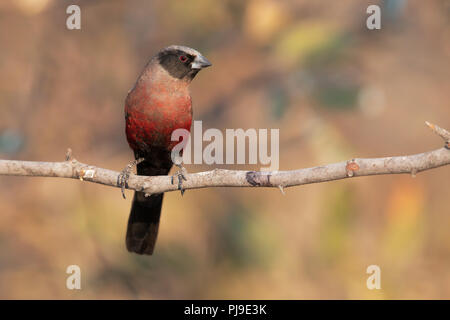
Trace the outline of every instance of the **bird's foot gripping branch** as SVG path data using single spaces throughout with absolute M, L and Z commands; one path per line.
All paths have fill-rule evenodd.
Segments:
M 117 185 L 121 187 L 121 190 L 123 198 L 126 199 L 125 193 L 124 191 L 128 186 L 128 181 L 134 167 L 145 160 L 144 158 L 139 158 L 130 162 L 121 172 L 118 176 L 117 181 Z
M 176 179 L 178 180 L 177 184 L 178 188 L 178 190 L 180 190 L 182 196 L 184 194 L 185 190 L 183 186 L 183 180 L 186 181 L 187 181 L 186 174 L 187 176 L 187 170 L 180 164 L 174 164 L 179 168 L 171 177 L 171 183 L 174 184 Z

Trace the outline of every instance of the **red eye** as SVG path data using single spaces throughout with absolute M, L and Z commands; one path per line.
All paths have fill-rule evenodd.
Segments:
M 187 56 L 183 55 L 179 57 L 179 58 L 181 62 L 186 62 L 187 60 Z

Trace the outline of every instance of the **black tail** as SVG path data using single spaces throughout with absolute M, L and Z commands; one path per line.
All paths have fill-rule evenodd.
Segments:
M 126 238 L 126 244 L 128 251 L 140 254 L 146 254 L 151 255 L 153 252 L 157 238 L 162 204 L 164 194 L 155 194 L 145 198 L 145 193 L 141 192 L 135 192 L 128 222 Z M 168 174 L 170 169 L 149 167 L 149 162 L 145 161 L 137 165 L 137 174 L 150 176 L 155 175 L 161 175 Z

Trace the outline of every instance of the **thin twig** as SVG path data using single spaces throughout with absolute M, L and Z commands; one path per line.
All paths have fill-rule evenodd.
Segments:
M 426 120 L 426 125 L 435 133 L 444 139 L 445 143 L 445 147 L 448 149 L 450 149 L 450 132 L 434 124 L 430 123 L 427 121 Z

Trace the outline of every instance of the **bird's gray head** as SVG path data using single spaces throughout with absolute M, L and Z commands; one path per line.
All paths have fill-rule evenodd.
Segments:
M 172 45 L 161 50 L 156 56 L 160 65 L 173 77 L 179 79 L 192 80 L 201 69 L 208 67 L 212 65 L 203 55 L 196 50 L 185 46 Z

